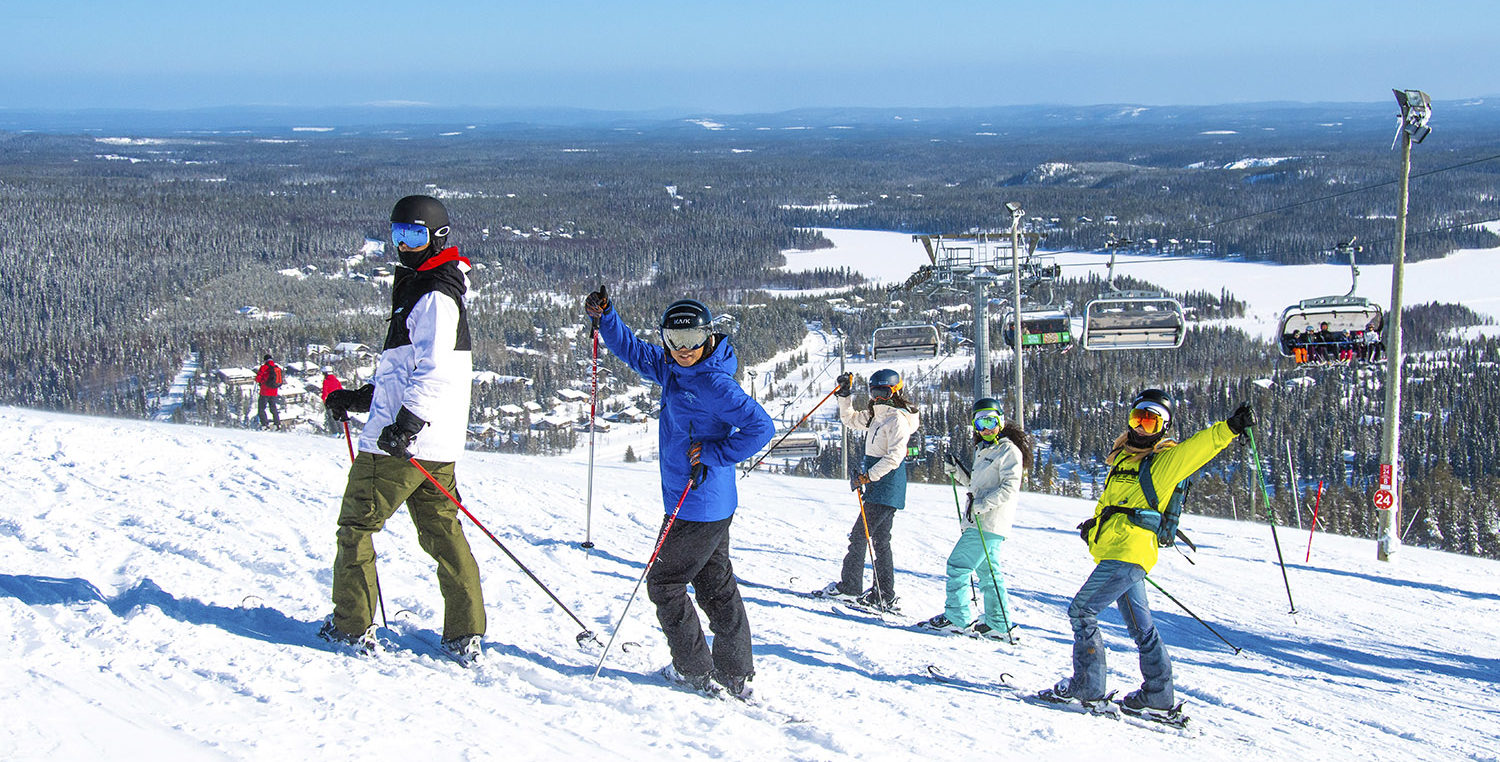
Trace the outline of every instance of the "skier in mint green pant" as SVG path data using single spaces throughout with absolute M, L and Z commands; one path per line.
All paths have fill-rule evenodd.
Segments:
M 950 456 L 944 470 L 968 490 L 967 505 L 960 517 L 962 533 L 948 557 L 945 612 L 921 624 L 930 629 L 1013 642 L 1016 627 L 1000 567 L 1000 547 L 1011 528 L 1019 496 L 1022 478 L 1031 461 L 1031 441 L 1015 423 L 1006 423 L 998 401 L 982 397 L 973 407 L 973 426 L 975 450 L 972 473 Z M 968 593 L 971 575 L 976 575 L 986 603 L 983 618 L 972 618 Z

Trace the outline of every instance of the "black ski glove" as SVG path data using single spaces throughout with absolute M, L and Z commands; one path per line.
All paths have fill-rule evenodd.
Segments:
M 706 477 L 707 473 L 707 466 L 700 461 L 703 446 L 701 442 L 693 442 L 688 449 L 688 455 L 690 462 L 690 480 L 694 489 L 701 485 Z
M 409 460 L 413 457 L 408 449 L 422 428 L 428 424 L 403 406 L 399 411 L 394 422 L 383 428 L 377 441 L 379 448 L 390 455 Z
M 1089 543 L 1089 534 L 1096 525 L 1097 518 L 1091 518 L 1077 525 L 1080 538 Z
M 584 310 L 587 316 L 594 320 L 598 319 L 612 308 L 605 286 L 601 285 L 598 290 L 587 295 L 584 302 Z
M 840 375 L 836 379 L 836 387 L 834 392 L 837 396 L 847 398 L 853 395 L 853 373 L 846 372 Z
M 973 497 L 972 493 L 968 495 L 967 503 L 964 514 L 967 522 L 978 525 L 973 511 Z
M 339 389 L 329 393 L 324 402 L 327 410 L 331 412 L 335 420 L 348 421 L 348 412 L 368 412 L 372 404 L 374 388 L 372 384 L 367 384 L 356 390 Z
M 859 473 L 850 477 L 851 491 L 857 491 L 872 481 L 867 473 Z
M 1241 435 L 1248 429 L 1254 426 L 1254 420 L 1250 405 L 1247 403 L 1242 403 L 1226 421 L 1232 432 L 1237 436 Z

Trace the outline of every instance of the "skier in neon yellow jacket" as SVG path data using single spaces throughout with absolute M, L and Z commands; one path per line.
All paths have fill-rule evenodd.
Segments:
M 1073 599 L 1068 611 L 1074 634 L 1072 674 L 1038 696 L 1058 703 L 1079 702 L 1091 705 L 1107 698 L 1105 646 L 1097 624 L 1098 613 L 1116 603 L 1139 651 L 1142 682 L 1140 689 L 1129 693 L 1122 702 L 1126 711 L 1168 713 L 1176 710 L 1171 661 L 1164 644 L 1152 622 L 1143 581 L 1159 557 L 1157 532 L 1137 523 L 1136 513 L 1152 511 L 1139 482 L 1141 462 L 1154 453 L 1150 466 L 1151 482 L 1157 495 L 1164 501 L 1180 482 L 1203 467 L 1254 423 L 1249 405 L 1241 405 L 1228 420 L 1216 423 L 1179 443 L 1165 437 L 1171 423 L 1171 400 L 1163 391 L 1148 388 L 1132 401 L 1127 432 L 1117 439 L 1107 461 L 1111 467 L 1093 517 L 1078 527 L 1097 566 Z

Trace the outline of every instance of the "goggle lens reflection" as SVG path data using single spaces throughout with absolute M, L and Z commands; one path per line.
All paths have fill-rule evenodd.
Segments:
M 404 245 L 409 249 L 416 250 L 428 245 L 430 239 L 428 229 L 422 225 L 406 223 L 391 223 L 391 237 L 393 244 L 399 246 Z

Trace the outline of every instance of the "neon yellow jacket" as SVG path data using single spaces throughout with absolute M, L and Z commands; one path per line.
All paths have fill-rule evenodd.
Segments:
M 1235 436 L 1225 422 L 1220 422 L 1195 434 L 1177 445 L 1157 452 L 1151 464 L 1152 483 L 1163 502 L 1181 481 L 1200 469 L 1231 443 Z M 1159 558 L 1156 533 L 1134 524 L 1126 514 L 1116 512 L 1100 527 L 1096 526 L 1088 532 L 1089 550 L 1095 561 L 1116 560 L 1137 564 L 1149 572 Z M 1151 509 L 1138 482 L 1138 465 L 1147 453 L 1133 453 L 1126 451 L 1119 454 L 1111 464 L 1112 469 L 1095 509 L 1096 521 L 1110 505 L 1138 509 Z

